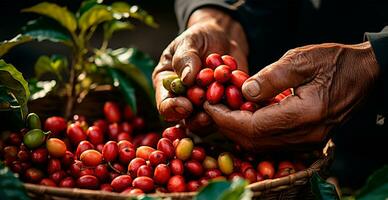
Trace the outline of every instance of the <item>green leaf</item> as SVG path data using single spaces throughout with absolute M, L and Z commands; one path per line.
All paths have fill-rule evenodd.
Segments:
M 31 12 L 47 16 L 57 21 L 63 26 L 67 28 L 70 32 L 74 33 L 77 27 L 77 22 L 73 14 L 69 11 L 68 11 L 66 7 L 61 7 L 53 3 L 43 2 L 29 8 L 23 9 L 22 12 Z
M 242 179 L 236 179 L 235 181 L 234 179 L 230 187 L 220 195 L 219 200 L 239 200 L 243 198 L 244 193 L 248 196 L 251 194 L 248 192 L 244 192 L 249 189 L 245 189 L 245 188 L 248 184 L 248 182 L 246 180 Z M 249 196 L 248 199 L 250 199 Z
M 22 26 L 22 31 L 23 35 L 25 35 L 30 36 L 30 37 L 39 41 L 48 40 L 54 42 L 62 42 L 68 45 L 72 44 L 71 43 L 71 36 L 65 28 L 53 20 L 48 18 L 42 18 L 44 17 L 40 18 L 37 18 L 39 19 L 29 21 L 23 28 Z
M 0 85 L 0 121 L 2 122 L 2 126 L 0 126 L 0 130 L 20 130 L 20 128 L 22 128 L 24 123 L 22 114 L 21 107 L 14 94 L 9 91 L 4 85 Z
M 139 7 L 135 5 L 130 8 L 130 12 L 129 13 L 130 17 L 137 19 L 141 21 L 147 25 L 151 27 L 156 28 L 159 26 L 155 21 L 152 15 L 148 14 L 149 13 Z
M 83 1 L 77 13 L 77 17 L 81 16 L 84 13 L 90 9 L 94 6 L 102 3 L 104 1 L 102 0 L 86 0 L 84 1 Z
M 29 36 L 19 34 L 17 36 L 10 40 L 6 40 L 0 43 L 0 57 L 1 57 L 6 53 L 12 48 L 17 45 L 31 41 L 33 39 Z
M 137 6 L 138 5 L 131 6 L 125 2 L 114 2 L 111 6 L 113 12 L 116 19 L 130 18 L 134 18 L 141 21 L 147 25 L 151 27 L 156 28 L 158 27 L 158 24 L 155 22 L 153 17 L 144 10 Z
M 148 87 L 144 87 L 144 89 L 151 90 L 147 93 L 155 94 L 154 93 L 152 85 L 152 73 L 155 66 L 155 63 L 153 59 L 148 55 L 142 52 L 135 48 L 122 48 L 112 51 L 112 55 L 117 58 L 120 62 L 120 63 L 127 64 L 132 64 L 144 74 L 146 79 L 148 83 Z M 152 94 L 150 97 L 153 98 Z
M 58 55 L 55 55 L 51 56 L 51 58 L 45 55 L 44 56 L 40 56 L 35 64 L 34 68 L 35 70 L 35 74 L 38 79 L 42 77 L 45 73 L 51 73 L 55 75 L 59 81 L 63 81 L 63 79 L 62 75 L 67 72 L 68 66 L 68 62 L 66 57 Z
M 20 109 L 20 106 L 15 96 L 7 90 L 7 89 L 4 85 L 0 85 L 0 111 L 6 111 L 14 109 Z
M 207 200 L 211 199 L 216 200 L 221 196 L 223 192 L 227 191 L 231 186 L 231 183 L 227 181 L 213 181 L 215 182 L 211 182 L 205 187 L 200 190 L 195 198 L 195 200 Z
M 136 198 L 138 200 L 163 200 L 160 198 L 156 198 L 145 195 L 141 195 Z
M 109 40 L 112 36 L 114 32 L 119 31 L 126 30 L 130 30 L 134 28 L 134 25 L 129 22 L 124 22 L 113 20 L 112 21 L 106 22 L 105 22 L 103 27 L 104 31 L 104 40 Z
M 315 172 L 312 176 L 310 182 L 312 189 L 313 194 L 314 194 L 316 199 L 323 200 L 339 200 L 339 197 L 335 188 L 335 186 L 329 183 L 324 180 Z
M 29 200 L 30 198 L 28 197 L 24 187 L 21 181 L 15 177 L 15 175 L 6 167 L 0 161 L 0 195 L 2 199 L 23 200 Z
M 29 89 L 28 88 L 28 84 L 24 78 L 23 79 L 22 73 L 17 70 L 13 65 L 7 63 L 3 60 L 0 60 L 0 85 L 2 85 L 6 87 L 11 93 L 15 95 L 22 109 L 21 108 L 23 115 L 23 119 L 27 114 L 27 102 L 30 95 Z
M 121 14 L 128 13 L 128 16 L 130 11 L 131 6 L 127 3 L 123 1 L 118 1 L 120 2 L 116 2 L 112 3 L 111 7 L 113 12 L 118 13 L 116 14 Z
M 133 113 L 137 113 L 137 106 L 135 90 L 133 86 L 122 73 L 117 69 L 113 69 L 115 68 L 108 67 L 108 73 L 109 73 L 113 80 L 113 85 L 119 88 L 124 96 L 128 104 L 132 109 L 135 112 Z
M 150 101 L 155 105 L 154 91 L 152 85 L 152 78 L 151 78 L 154 62 L 150 57 L 135 49 L 120 48 L 111 52 L 100 53 L 96 59 L 95 62 L 97 66 L 108 66 L 119 69 L 123 72 L 140 87 L 147 95 Z
M 360 191 L 356 196 L 356 200 L 381 199 L 388 199 L 388 167 L 387 165 L 385 166 L 374 173 L 369 177 L 367 182 L 366 184 Z
M 95 26 L 103 22 L 112 20 L 113 19 L 112 14 L 109 10 L 107 6 L 103 5 L 95 5 L 84 13 L 81 16 L 78 21 L 81 32 L 81 33 L 85 33 L 90 27 Z

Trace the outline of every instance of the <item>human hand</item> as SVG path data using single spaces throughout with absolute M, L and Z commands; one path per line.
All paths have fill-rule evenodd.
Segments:
M 165 77 L 176 74 L 178 75 L 186 86 L 190 86 L 194 84 L 196 76 L 202 66 L 202 62 L 210 53 L 229 54 L 233 56 L 237 60 L 240 70 L 247 71 L 247 57 L 248 51 L 247 44 L 244 33 L 240 24 L 234 20 L 228 15 L 219 10 L 207 8 L 203 8 L 194 12 L 190 18 L 188 24 L 188 29 L 185 31 L 173 41 L 169 45 L 162 54 L 159 63 L 153 73 L 153 83 L 155 88 L 157 108 L 166 121 L 178 121 L 189 117 L 193 111 L 193 106 L 189 100 L 185 97 L 175 97 L 164 88 L 162 82 Z M 187 123 L 190 128 L 195 129 L 202 126 L 206 126 L 210 124 L 210 119 L 205 112 L 198 112 L 195 116 L 191 116 Z
M 279 103 L 262 108 L 253 113 L 246 111 L 232 111 L 223 105 L 212 105 L 205 103 L 204 108 L 225 135 L 247 149 L 254 151 L 260 151 L 274 149 L 301 147 L 324 142 L 329 131 L 334 126 L 344 122 L 359 105 L 363 102 L 374 85 L 379 75 L 379 68 L 369 41 L 355 45 L 347 45 L 331 43 L 305 46 L 288 51 L 285 55 L 276 62 L 264 68 L 245 82 L 242 88 L 243 95 L 248 101 L 260 102 L 271 98 L 288 88 L 294 88 L 295 95 L 287 97 Z

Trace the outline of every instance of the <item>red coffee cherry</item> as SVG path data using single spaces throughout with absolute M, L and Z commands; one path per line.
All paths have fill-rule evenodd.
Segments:
M 95 150 L 90 149 L 85 151 L 80 155 L 80 159 L 85 166 L 89 166 L 94 167 L 98 165 L 102 162 L 103 157 L 102 157 L 101 153 Z
M 82 141 L 87 139 L 87 135 L 84 133 L 82 127 L 77 123 L 72 123 L 74 124 L 70 124 L 67 129 L 67 135 L 71 142 L 75 145 L 77 145 Z
M 230 80 L 231 83 L 239 88 L 242 88 L 243 83 L 249 78 L 249 75 L 244 72 L 240 70 L 234 70 L 231 75 Z
M 178 126 L 174 126 L 165 129 L 162 134 L 162 137 L 165 138 L 170 139 L 168 140 L 173 141 L 177 139 L 181 139 L 185 137 L 186 135 L 183 129 Z
M 138 188 L 145 192 L 149 192 L 153 190 L 154 188 L 154 181 L 150 177 L 140 176 L 142 177 L 138 177 L 133 180 L 133 186 L 136 188 Z
M 166 182 L 170 179 L 171 171 L 170 173 L 170 168 L 165 164 L 160 164 L 156 166 L 154 172 L 154 178 L 153 178 L 155 182 L 159 184 L 163 184 L 168 183 Z
M 193 104 L 197 106 L 201 106 L 205 100 L 206 96 L 205 91 L 201 88 L 197 86 L 192 86 L 194 87 L 190 87 L 187 91 L 187 97 Z
M 206 93 L 206 97 L 207 101 L 211 104 L 216 104 L 220 102 L 224 94 L 224 87 L 221 83 L 217 82 L 212 82 L 214 83 L 210 84 L 208 88 Z
M 223 62 L 225 65 L 229 66 L 232 71 L 237 69 L 237 62 L 232 56 L 228 55 L 224 55 L 221 57 Z
M 272 163 L 268 161 L 263 161 L 259 163 L 257 167 L 257 171 L 262 175 L 263 175 L 264 179 L 272 179 L 274 177 L 275 171 L 274 167 Z
M 211 53 L 213 54 L 208 55 L 205 61 L 207 67 L 210 67 L 208 68 L 214 69 L 220 65 L 224 64 L 223 63 L 222 59 L 220 55 L 216 53 Z
M 150 166 L 146 165 L 143 165 L 139 167 L 137 171 L 137 177 L 143 176 L 152 177 L 152 168 Z
M 186 191 L 186 185 L 184 177 L 180 175 L 175 175 L 170 178 L 167 184 L 167 187 L 168 191 L 173 192 L 182 192 Z
M 178 159 L 174 159 L 172 160 L 171 160 L 169 165 L 171 170 L 171 173 L 175 175 L 182 175 L 184 171 L 184 166 L 182 161 Z
M 106 162 L 111 162 L 115 160 L 117 158 L 118 154 L 118 146 L 116 142 L 114 141 L 108 141 L 104 146 L 102 152 L 103 157 Z
M 67 127 L 67 124 L 65 119 L 61 117 L 55 116 L 54 116 L 46 119 L 44 127 L 46 131 L 51 131 L 53 135 L 57 135 L 63 131 L 65 131 Z
M 259 110 L 259 105 L 255 103 L 251 102 L 247 102 L 243 103 L 240 107 L 240 110 L 244 110 L 252 112 L 255 112 L 258 108 Z
M 136 149 L 136 157 L 141 158 L 145 159 L 143 160 L 148 160 L 151 153 L 155 151 L 155 149 L 151 147 L 147 146 L 141 146 Z
M 191 158 L 200 162 L 201 162 L 205 159 L 206 155 L 204 148 L 200 147 L 194 147 L 192 151 Z
M 240 91 L 241 90 L 236 87 L 237 86 L 231 85 L 225 89 L 225 93 L 226 99 L 228 105 L 231 109 L 236 110 L 240 108 L 240 107 L 243 103 L 243 99 L 242 95 Z
M 114 191 L 119 192 L 121 192 L 132 185 L 132 177 L 128 175 L 121 175 L 113 179 L 111 183 L 111 187 L 112 187 Z
M 226 83 L 231 77 L 232 72 L 230 68 L 226 65 L 219 65 L 214 71 L 214 78 L 217 82 L 222 83 Z
M 119 122 L 121 120 L 121 116 L 120 109 L 117 103 L 109 101 L 104 104 L 104 108 L 103 108 L 106 119 L 111 123 Z
M 135 158 L 132 160 L 131 161 L 128 166 L 128 172 L 132 174 L 134 177 L 137 173 L 137 169 L 138 170 L 140 166 L 145 165 L 146 165 L 146 161 L 142 158 Z
M 86 133 L 87 136 L 89 141 L 94 145 L 102 144 L 104 141 L 104 135 L 102 130 L 97 126 L 92 126 L 90 127 L 89 127 Z
M 95 176 L 91 175 L 86 175 L 79 177 L 76 182 L 76 183 L 79 188 L 88 189 L 97 189 L 99 185 L 99 181 L 98 180 Z
M 157 145 L 157 149 L 163 152 L 167 158 L 172 158 L 175 154 L 175 150 L 173 145 L 171 141 L 172 140 L 170 140 L 166 138 L 161 138 L 158 143 Z
M 193 180 L 191 182 L 190 180 L 187 184 L 187 191 L 191 192 L 195 192 L 198 191 L 201 186 L 199 182 L 200 181 Z
M 201 70 L 200 71 L 196 77 L 196 83 L 201 87 L 205 87 L 209 85 L 213 82 L 214 82 L 214 73 L 213 69 L 209 68 L 205 68 Z

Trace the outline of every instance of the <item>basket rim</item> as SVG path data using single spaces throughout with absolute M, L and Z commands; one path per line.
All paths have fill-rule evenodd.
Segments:
M 327 143 L 323 149 L 323 153 L 321 157 L 306 169 L 289 175 L 281 178 L 269 179 L 247 185 L 246 188 L 250 189 L 257 196 L 272 191 L 279 191 L 288 189 L 296 185 L 301 185 L 305 184 L 314 172 L 319 172 L 324 165 L 329 163 L 333 160 L 334 154 L 335 145 L 331 139 Z M 138 195 L 123 194 L 98 190 L 93 190 L 74 188 L 63 188 L 47 186 L 29 183 L 22 183 L 27 191 L 27 192 L 35 194 L 46 194 L 55 196 L 76 198 L 83 197 L 89 199 L 128 199 L 128 197 L 138 197 Z M 183 192 L 181 193 L 155 193 L 147 194 L 147 196 L 154 197 L 159 197 L 164 198 L 169 197 L 174 199 L 175 198 L 185 197 L 186 198 L 194 197 L 198 192 Z

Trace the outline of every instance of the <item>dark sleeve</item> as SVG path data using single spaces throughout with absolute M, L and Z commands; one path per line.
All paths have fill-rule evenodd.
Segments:
M 381 32 L 377 33 L 366 33 L 367 38 L 370 42 L 374 51 L 377 60 L 380 66 L 385 73 L 384 76 L 388 76 L 388 70 L 387 72 L 388 66 L 388 26 L 386 26 Z
M 189 18 L 192 13 L 197 9 L 204 6 L 215 7 L 223 10 L 233 15 L 233 13 L 236 9 L 236 4 L 240 3 L 239 2 L 238 0 L 176 0 L 175 3 L 175 10 L 179 27 L 180 32 L 183 32 L 185 29 Z
M 388 99 L 388 26 L 386 26 L 381 32 L 377 33 L 366 33 L 365 35 L 366 37 L 370 42 L 376 57 L 377 61 L 378 62 L 381 69 L 382 74 L 381 76 L 384 99 L 385 103 Z M 384 105 L 385 114 L 387 114 L 388 112 L 388 105 Z

